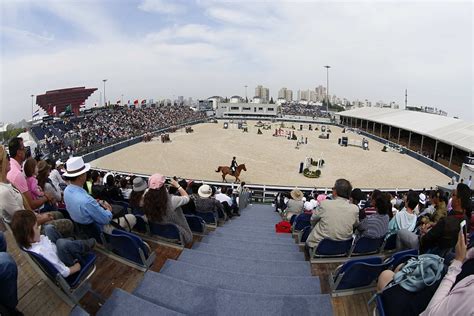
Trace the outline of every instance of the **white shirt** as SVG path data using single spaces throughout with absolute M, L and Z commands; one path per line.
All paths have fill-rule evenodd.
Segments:
M 12 217 L 16 211 L 22 210 L 24 209 L 23 200 L 21 193 L 15 188 L 10 184 L 0 182 L 0 211 L 5 218 L 7 222 L 10 222 Z
M 68 277 L 70 273 L 70 269 L 60 260 L 57 254 L 57 250 L 56 245 L 52 242 L 50 240 L 46 235 L 40 235 L 40 241 L 32 244 L 28 250 L 36 253 L 41 255 L 53 265 L 59 272 L 63 277 Z
M 215 195 L 215 199 L 219 201 L 220 203 L 227 202 L 229 206 L 232 206 L 232 200 L 228 195 L 221 193 L 219 193 Z
M 49 177 L 54 185 L 58 191 L 61 191 L 59 184 L 66 184 L 66 183 L 57 169 L 52 169 L 54 170 L 51 170 Z

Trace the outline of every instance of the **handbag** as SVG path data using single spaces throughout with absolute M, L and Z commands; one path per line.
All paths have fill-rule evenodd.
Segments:
M 399 284 L 403 288 L 411 292 L 417 292 L 432 285 L 441 278 L 445 270 L 444 259 L 437 255 L 431 254 L 423 254 L 415 258 L 411 258 L 403 267 L 399 272 L 395 273 L 392 284 L 395 285 Z
M 281 221 L 275 225 L 276 232 L 279 233 L 291 233 L 291 224 L 289 222 L 285 221 Z

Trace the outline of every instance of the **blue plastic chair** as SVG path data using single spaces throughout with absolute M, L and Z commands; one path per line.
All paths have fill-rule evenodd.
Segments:
M 136 221 L 136 223 L 134 227 L 132 228 L 136 231 L 143 234 L 147 234 L 148 232 L 148 225 L 147 223 L 142 216 L 138 215 L 135 215 Z
M 176 225 L 170 223 L 166 224 L 161 224 L 152 222 L 148 222 L 149 230 L 151 235 L 154 236 L 158 237 L 167 241 L 184 245 L 183 239 L 179 230 Z
M 385 237 L 378 238 L 360 237 L 354 243 L 351 250 L 349 255 L 351 256 L 366 255 L 378 253 L 384 241 Z
M 88 281 L 95 271 L 96 269 L 95 263 L 96 259 L 96 255 L 94 253 L 90 253 L 85 257 L 80 271 L 65 278 L 58 271 L 50 262 L 41 255 L 31 251 L 21 248 L 22 250 L 27 253 L 33 262 L 45 275 L 50 281 L 64 293 L 65 293 L 70 300 L 76 304 L 78 304 L 80 299 L 88 292 L 91 291 L 91 283 Z
M 217 222 L 215 216 L 213 212 L 196 212 L 196 214 L 195 215 L 200 217 L 208 224 L 213 225 L 217 225 Z
M 383 305 L 382 297 L 379 295 L 377 295 L 375 299 L 376 301 L 376 306 L 378 314 L 378 316 L 385 316 L 385 313 Z
M 106 243 L 106 248 L 121 258 L 127 260 L 141 268 L 147 270 L 153 263 L 156 256 L 150 249 L 146 243 L 139 237 L 131 233 L 122 230 L 114 229 L 110 234 L 103 231 L 103 236 Z
M 339 296 L 356 294 L 373 290 L 374 286 L 374 283 L 382 271 L 385 270 L 389 263 L 383 263 L 381 257 L 368 257 L 370 258 L 353 259 L 348 261 L 336 269 L 335 272 L 331 274 L 330 280 L 331 294 L 334 296 Z
M 204 234 L 206 230 L 206 224 L 204 220 L 200 217 L 193 215 L 185 215 L 185 217 L 190 228 L 193 233 L 195 233 Z
M 323 239 L 313 251 L 313 256 L 310 256 L 315 258 L 322 257 L 343 257 L 348 255 L 351 249 L 353 239 L 352 237 L 349 239 L 341 241 L 337 241 L 328 239 Z
M 399 265 L 406 262 L 407 261 L 411 258 L 419 256 L 418 255 L 418 250 L 414 249 L 409 249 L 411 250 L 406 250 L 395 253 L 389 258 L 386 259 L 386 261 L 391 260 L 390 266 L 388 266 L 388 268 L 393 270 L 394 269 Z

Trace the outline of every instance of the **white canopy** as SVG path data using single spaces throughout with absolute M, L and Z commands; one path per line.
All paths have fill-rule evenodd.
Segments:
M 380 108 L 368 107 L 363 107 L 337 113 L 341 116 L 367 120 L 382 124 L 399 128 L 429 137 L 439 141 L 453 146 L 468 152 L 474 152 L 474 123 L 452 118 L 429 113 L 412 111 L 401 109 Z

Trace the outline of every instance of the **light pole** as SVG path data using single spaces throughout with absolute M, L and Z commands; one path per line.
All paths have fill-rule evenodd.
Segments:
M 123 94 L 121 94 L 121 106 L 124 106 L 123 101 Z
M 327 65 L 325 65 L 324 68 L 326 68 L 327 72 L 327 84 L 326 89 L 327 87 L 326 100 L 326 111 L 328 115 L 329 111 L 328 113 L 329 96 L 329 68 L 331 68 L 331 66 Z
M 105 86 L 107 79 L 103 79 L 102 82 L 103 80 L 103 86 L 104 102 L 104 108 L 106 105 L 106 97 L 105 90 Z
M 248 102 L 247 89 L 248 86 L 247 85 L 243 86 L 245 87 L 245 92 L 246 102 Z
M 35 95 L 31 94 L 31 116 L 33 121 L 33 115 L 34 111 L 33 113 L 34 101 L 34 96 Z

